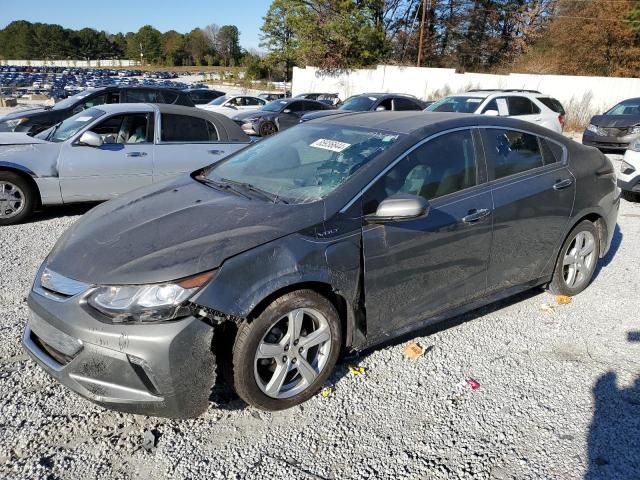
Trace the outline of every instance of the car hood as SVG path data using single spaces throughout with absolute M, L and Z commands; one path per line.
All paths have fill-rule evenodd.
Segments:
M 306 114 L 302 116 L 302 121 L 307 121 L 319 118 L 330 116 L 343 114 L 354 113 L 353 111 L 347 110 L 336 109 L 334 110 L 325 110 L 317 111 Z
M 11 132 L 0 132 L 0 146 L 17 145 L 40 144 L 45 144 L 49 143 L 48 141 L 36 138 L 30 136 L 25 133 Z
M 233 117 L 233 120 L 246 120 L 249 118 L 260 118 L 264 116 L 273 115 L 278 113 L 276 112 L 265 111 L 259 110 L 254 110 L 256 111 L 243 112 L 238 114 Z
M 598 115 L 591 118 L 591 124 L 601 127 L 628 127 L 638 125 L 640 125 L 640 115 Z
M 7 120 L 18 118 L 27 117 L 47 112 L 48 110 L 41 108 L 31 108 L 29 109 L 23 109 L 16 111 L 10 113 L 4 116 L 0 117 L 0 122 Z
M 70 228 L 58 241 L 48 258 L 49 268 L 69 278 L 92 284 L 140 284 L 162 282 L 181 278 L 217 268 L 228 258 L 268 242 L 322 222 L 324 213 L 322 202 L 300 205 L 273 204 L 260 199 L 251 200 L 233 193 L 218 190 L 200 183 L 188 176 L 137 190 L 92 209 Z

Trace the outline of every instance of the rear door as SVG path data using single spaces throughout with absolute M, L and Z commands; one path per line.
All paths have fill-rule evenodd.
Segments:
M 131 113 L 110 116 L 91 127 L 90 131 L 101 135 L 105 143 L 100 147 L 92 147 L 83 145 L 78 142 L 79 135 L 71 142 L 65 142 L 61 150 L 59 170 L 62 197 L 64 202 L 95 201 L 107 200 L 126 192 L 152 183 L 153 157 L 153 133 L 154 117 L 153 113 Z
M 156 182 L 168 177 L 190 172 L 214 163 L 246 145 L 245 143 L 230 143 L 220 138 L 220 128 L 216 126 L 215 121 L 193 116 L 162 113 L 157 126 L 159 130 L 158 141 L 155 146 L 153 172 L 153 181 Z
M 299 123 L 300 118 L 303 114 L 313 110 L 318 110 L 321 108 L 313 108 L 315 109 L 308 108 L 308 102 L 301 100 L 289 103 L 278 117 L 279 130 L 283 130 Z
M 397 330 L 479 297 L 485 293 L 492 232 L 492 205 L 490 189 L 486 183 L 484 166 L 473 131 L 468 129 L 446 133 L 426 142 L 401 160 L 375 183 L 363 196 L 363 210 L 365 214 L 374 213 L 381 200 L 398 193 L 421 195 L 432 204 L 427 216 L 421 218 L 380 224 L 364 224 L 362 232 L 365 272 L 364 277 L 368 335 L 378 337 Z
M 562 146 L 554 141 L 524 131 L 499 128 L 481 129 L 494 203 L 494 233 L 488 282 L 490 290 L 499 290 L 538 279 L 553 265 L 555 252 L 561 242 L 572 212 L 575 190 L 575 181 L 566 164 L 566 155 Z

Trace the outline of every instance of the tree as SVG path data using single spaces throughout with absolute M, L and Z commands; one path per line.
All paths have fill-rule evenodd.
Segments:
M 194 29 L 185 36 L 185 50 L 192 60 L 195 65 L 202 65 L 204 57 L 208 53 L 210 48 L 208 40 L 201 29 Z
M 216 49 L 218 54 L 221 58 L 225 66 L 236 65 L 240 59 L 241 53 L 239 42 L 239 37 L 240 33 L 237 27 L 232 25 L 225 25 L 219 28 L 217 39 L 217 47 Z
M 183 35 L 174 30 L 170 30 L 162 34 L 161 39 L 161 47 L 164 64 L 169 66 L 182 65 L 184 62 L 187 55 L 185 48 L 185 39 Z
M 145 60 L 152 63 L 161 61 L 161 48 L 162 50 L 161 33 L 156 29 L 148 24 L 139 29 L 134 38 L 134 45 L 129 45 L 128 51 L 130 55 L 134 52 L 130 51 L 137 45 L 138 49 L 138 57 L 142 52 Z M 134 55 L 130 58 L 136 58 Z
M 264 18 L 263 26 L 261 28 L 262 33 L 260 46 L 268 49 L 269 53 L 266 58 L 266 63 L 272 67 L 280 65 L 284 65 L 284 75 L 285 81 L 289 81 L 291 77 L 290 73 L 293 66 L 298 62 L 298 44 L 293 27 L 295 11 L 295 5 L 286 0 L 274 0 L 271 5 Z

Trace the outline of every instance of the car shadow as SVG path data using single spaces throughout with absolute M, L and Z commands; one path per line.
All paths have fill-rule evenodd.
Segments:
M 606 267 L 610 264 L 617 253 L 622 243 L 623 235 L 618 224 L 616 224 L 614 232 L 609 250 L 605 256 L 598 261 L 596 268 L 594 272 L 593 279 L 597 278 L 601 270 Z
M 90 203 L 82 203 L 66 205 L 52 206 L 45 207 L 33 213 L 24 223 L 31 223 L 65 217 L 83 215 L 101 202 L 92 202 Z
M 593 388 L 593 394 L 595 406 L 593 418 L 590 427 L 588 437 L 588 469 L 584 480 L 637 478 L 640 471 L 640 375 L 636 376 L 634 384 L 626 388 L 617 388 L 617 374 L 613 371 L 609 371 L 598 379 Z M 640 342 L 640 331 L 628 332 L 627 338 L 629 342 Z

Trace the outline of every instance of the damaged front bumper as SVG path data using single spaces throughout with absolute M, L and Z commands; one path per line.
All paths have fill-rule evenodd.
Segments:
M 48 298 L 32 290 L 28 299 L 30 315 L 23 337 L 24 348 L 44 370 L 61 383 L 82 396 L 104 407 L 131 413 L 156 416 L 185 418 L 198 416 L 208 408 L 211 389 L 215 381 L 215 358 L 212 348 L 214 328 L 200 319 L 192 316 L 178 320 L 151 324 L 114 324 L 98 319 L 78 295 L 67 299 Z

